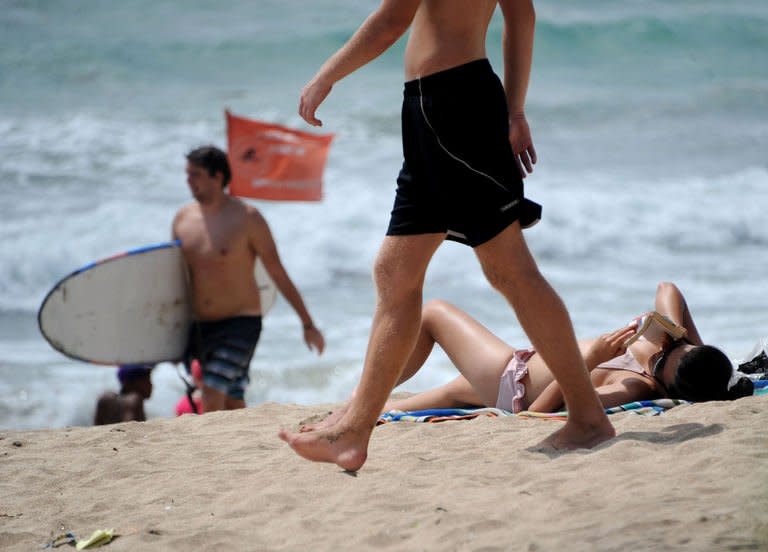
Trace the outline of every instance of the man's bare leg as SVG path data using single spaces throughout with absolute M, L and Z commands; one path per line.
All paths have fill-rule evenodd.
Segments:
M 206 413 L 215 411 L 226 410 L 227 408 L 227 395 L 207 385 L 203 385 L 201 390 L 202 392 L 201 398 L 203 410 Z
M 413 236 L 387 236 L 381 246 L 374 269 L 374 277 L 377 290 L 377 303 L 362 376 L 345 413 L 333 426 L 312 432 L 297 433 L 280 430 L 279 437 L 289 443 L 296 453 L 309 460 L 335 463 L 346 470 L 356 471 L 364 464 L 371 432 L 417 341 L 421 318 L 422 286 L 427 267 L 432 256 L 444 238 L 444 234 L 425 234 Z
M 477 247 L 475 251 L 490 283 L 505 296 L 512 306 L 522 327 L 560 385 L 569 415 L 566 425 L 546 439 L 541 445 L 561 449 L 590 448 L 615 436 L 615 431 L 607 417 L 592 384 L 576 341 L 571 321 L 565 306 L 558 295 L 541 274 L 526 244 L 519 223 L 514 223 L 491 240 Z
M 396 387 L 411 378 L 423 365 L 429 356 L 435 343 L 435 339 L 430 330 L 428 316 L 427 308 L 422 310 L 421 324 L 416 344 L 395 386 Z M 344 415 L 356 393 L 357 389 L 354 389 L 346 403 L 318 422 L 302 425 L 298 431 L 305 432 L 315 431 L 333 426 Z M 383 411 L 389 410 L 386 404 Z
M 245 399 L 235 399 L 227 396 L 225 406 L 225 410 L 231 410 L 242 409 L 246 407 Z
M 354 396 L 355 392 L 354 390 L 347 402 L 338 408 L 328 413 L 328 415 L 316 422 L 304 424 L 299 427 L 299 432 L 303 433 L 325 429 L 335 425 L 343 416 L 349 408 L 349 404 Z

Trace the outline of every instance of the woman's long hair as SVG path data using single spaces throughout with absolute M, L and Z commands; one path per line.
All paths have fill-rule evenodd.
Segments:
M 715 347 L 707 345 L 694 347 L 682 357 L 676 373 L 674 385 L 668 388 L 670 396 L 695 402 L 717 400 L 731 400 L 752 395 L 754 391 L 754 386 L 750 379 L 745 377 L 740 378 L 734 385 L 729 388 L 729 384 L 733 371 L 731 363 L 727 356 L 721 351 Z

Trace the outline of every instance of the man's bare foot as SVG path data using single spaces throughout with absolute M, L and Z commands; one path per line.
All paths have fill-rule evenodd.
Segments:
M 299 432 L 303 433 L 321 430 L 329 428 L 336 424 L 341 419 L 348 409 L 348 405 L 344 405 L 338 409 L 329 413 L 329 415 L 317 422 L 309 423 L 300 425 Z
M 556 431 L 533 448 L 535 450 L 549 449 L 560 450 L 591 449 L 599 444 L 615 437 L 615 430 L 610 422 L 606 418 L 602 423 L 586 425 L 579 425 L 571 421 L 567 421 L 564 427 Z
M 349 471 L 356 471 L 360 469 L 367 459 L 367 447 L 371 431 L 362 432 L 340 429 L 331 429 L 322 431 L 315 431 L 308 433 L 295 433 L 284 430 L 279 431 L 279 437 L 290 445 L 295 452 L 304 458 L 312 461 L 334 463 L 343 469 Z

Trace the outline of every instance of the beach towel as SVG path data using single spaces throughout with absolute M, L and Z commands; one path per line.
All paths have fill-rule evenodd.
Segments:
M 555 420 L 567 420 L 567 411 L 548 413 L 523 411 L 516 414 L 506 410 L 488 407 L 482 408 L 454 408 L 407 411 L 391 410 L 381 415 L 378 420 L 377 425 L 393 422 L 411 422 L 434 423 L 450 420 L 472 419 L 481 416 L 495 417 L 514 416 Z M 687 400 L 663 398 L 654 400 L 636 401 L 605 409 L 608 415 L 623 412 L 630 412 L 645 416 L 655 416 L 679 405 L 693 404 Z M 755 396 L 768 395 L 768 381 L 755 381 Z
M 489 407 L 482 408 L 455 408 L 419 410 L 406 412 L 394 410 L 385 413 L 380 416 L 378 423 L 384 423 L 402 421 L 434 423 L 449 420 L 471 419 L 480 416 L 498 417 L 505 416 L 516 416 L 534 418 L 566 420 L 568 412 L 564 411 L 549 413 L 523 411 L 516 414 L 507 410 Z M 646 401 L 637 401 L 606 409 L 607 414 L 630 411 L 640 415 L 651 416 L 657 415 L 680 404 L 691 404 L 687 401 L 674 399 L 659 399 Z

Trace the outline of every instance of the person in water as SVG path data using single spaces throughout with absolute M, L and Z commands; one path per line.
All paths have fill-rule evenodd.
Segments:
M 388 400 L 384 410 L 412 410 L 477 406 L 497 407 L 515 412 L 524 411 L 552 412 L 562 410 L 565 404 L 559 386 L 542 357 L 530 349 L 515 349 L 503 341 L 462 310 L 444 301 L 437 300 L 425 305 L 418 342 L 398 383 L 404 383 L 422 367 L 435 343 L 440 345 L 460 372 L 459 376 L 444 385 L 398 400 Z M 638 330 L 635 322 L 594 339 L 580 340 L 579 345 L 593 384 L 604 407 L 608 408 L 630 402 L 668 397 L 694 401 L 727 400 L 752 395 L 754 386 L 748 378 L 741 378 L 729 389 L 729 384 L 733 371 L 731 362 L 721 350 L 703 343 L 682 293 L 673 282 L 660 282 L 656 290 L 655 310 L 686 330 L 685 337 L 678 340 L 667 339 L 658 344 L 642 337 L 626 348 L 623 344 Z
M 146 421 L 146 416 L 144 410 L 144 401 L 150 398 L 153 388 L 151 380 L 151 372 L 155 365 L 150 364 L 127 364 L 119 366 L 116 374 L 121 386 L 119 394 L 111 391 L 102 393 L 98 399 L 94 419 L 94 425 L 103 425 L 131 421 Z

